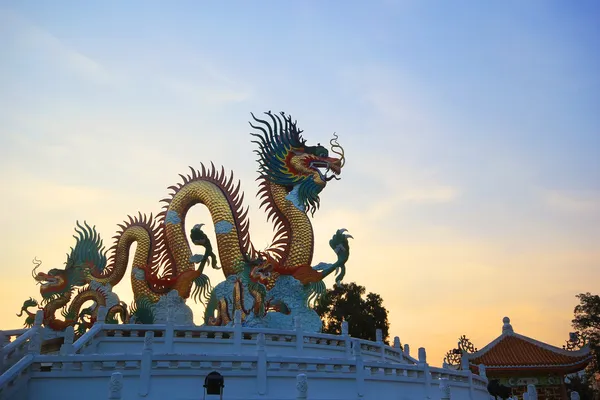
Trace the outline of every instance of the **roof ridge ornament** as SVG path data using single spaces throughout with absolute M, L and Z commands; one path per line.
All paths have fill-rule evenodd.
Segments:
M 503 319 L 502 335 L 503 334 L 513 334 L 514 332 L 512 325 L 510 323 L 510 318 L 505 316 Z
M 586 334 L 577 331 L 575 332 L 569 332 L 569 340 L 562 347 L 564 350 L 573 351 L 581 350 L 584 346 L 588 344 L 588 338 Z

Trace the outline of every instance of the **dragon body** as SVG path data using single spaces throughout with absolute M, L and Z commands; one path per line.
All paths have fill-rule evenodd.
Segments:
M 231 322 L 236 310 L 240 311 L 243 320 L 249 325 L 288 326 L 292 317 L 304 316 L 314 321 L 316 313 L 310 309 L 310 302 L 325 292 L 324 278 L 337 271 L 336 283 L 342 279 L 349 254 L 348 235 L 339 229 L 329 243 L 338 257 L 334 263 L 311 266 L 315 240 L 310 218 L 320 206 L 319 194 L 330 180 L 337 179 L 344 164 L 344 153 L 335 136 L 330 142 L 331 149 L 339 158 L 331 157 L 325 146 L 308 146 L 290 116 L 268 113 L 265 119 L 254 118 L 251 124 L 259 166 L 259 196 L 275 231 L 272 244 L 263 250 L 257 250 L 250 241 L 248 210 L 243 208 L 243 196 L 237 183 L 221 169 L 202 167 L 181 178 L 182 182 L 169 188 L 171 192 L 161 213 L 155 218 L 143 216 L 131 217 L 120 226 L 109 258 L 94 228 L 78 225 L 75 246 L 67 258 L 66 268 L 33 274 L 41 289 L 45 325 L 57 331 L 78 323 L 83 330 L 95 321 L 99 305 L 109 308 L 108 321 L 116 321 L 116 315 L 124 322 L 136 322 L 155 322 L 156 306 L 167 293 L 176 291 L 182 299 L 207 300 L 205 323 L 212 325 L 224 325 Z M 196 225 L 190 230 L 192 244 L 205 247 L 205 254 L 194 254 L 186 233 L 185 222 L 187 213 L 195 204 L 204 204 L 210 212 L 215 231 L 218 256 L 214 253 L 209 239 L 202 230 L 203 223 Z M 130 310 L 111 291 L 125 276 L 130 257 L 133 256 L 131 274 L 134 302 Z M 226 279 L 213 289 L 203 272 L 206 264 L 222 270 Z M 26 312 L 26 324 L 32 321 L 32 314 L 27 309 L 38 304 L 30 298 L 23 306 L 21 314 Z M 92 301 L 92 307 L 83 310 L 83 304 Z M 137 245 L 134 254 L 130 255 L 133 242 Z M 59 309 L 64 319 L 54 317 Z M 320 329 L 320 324 L 314 323 L 315 329 Z

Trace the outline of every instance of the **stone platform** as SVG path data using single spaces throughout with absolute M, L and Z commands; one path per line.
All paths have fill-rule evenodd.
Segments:
M 178 326 L 170 322 L 152 325 L 123 325 L 107 324 L 100 320 L 87 332 L 74 342 L 72 328 L 59 337 L 37 324 L 29 330 L 4 331 L 0 339 L 5 340 L 1 355 L 0 400 L 99 400 L 109 399 L 188 400 L 204 398 L 204 378 L 214 370 L 224 377 L 223 399 L 260 399 L 279 400 L 300 399 L 329 400 L 440 399 L 489 400 L 486 378 L 469 372 L 432 367 L 427 363 L 425 349 L 419 348 L 417 358 L 411 357 L 408 344 L 401 348 L 399 339 L 395 339 L 394 346 L 352 338 L 346 334 L 338 335 L 306 333 L 298 325 L 294 331 L 245 328 L 237 318 L 232 327 Z M 207 395 L 206 399 L 220 397 Z

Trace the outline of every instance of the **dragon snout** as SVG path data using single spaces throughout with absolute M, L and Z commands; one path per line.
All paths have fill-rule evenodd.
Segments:
M 329 177 L 326 173 L 323 179 L 327 182 L 332 180 L 333 179 L 339 180 L 340 178 L 337 176 L 340 175 L 343 164 L 343 160 L 342 159 L 332 158 L 328 158 L 326 159 L 327 167 L 327 171 L 331 171 L 332 173 Z
M 39 285 L 40 283 L 42 287 L 43 288 L 47 288 L 46 287 L 55 285 L 60 283 L 60 279 L 58 277 L 54 276 L 41 272 L 40 272 L 36 274 L 35 279 Z
M 42 272 L 38 272 L 35 276 L 35 280 L 39 282 L 43 282 L 48 280 L 48 278 L 52 278 L 50 276 Z
M 341 173 L 342 165 L 342 160 L 340 159 L 333 159 L 333 161 L 329 164 L 331 171 L 337 175 L 338 175 Z

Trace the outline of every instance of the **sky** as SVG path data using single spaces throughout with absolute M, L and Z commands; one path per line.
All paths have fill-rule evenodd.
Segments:
M 269 246 L 272 230 L 255 197 L 257 170 L 248 124 L 250 112 L 281 111 L 292 114 L 310 144 L 327 143 L 336 131 L 347 157 L 340 181 L 331 181 L 322 193 L 320 210 L 314 215 L 315 263 L 336 260 L 327 243 L 337 228 L 346 228 L 353 236 L 345 281 L 358 283 L 381 295 L 389 312 L 390 332 L 415 349 L 425 346 L 430 363 L 440 366 L 445 352 L 465 333 L 479 349 L 501 334 L 503 316 L 510 316 L 515 331 L 560 347 L 567 339 L 578 292 L 600 293 L 600 24 L 600 4 L 594 1 L 430 1 L 394 0 L 352 1 L 164 2 L 156 1 L 48 2 L 5 0 L 0 3 L 0 229 L 0 330 L 22 326 L 15 314 L 28 297 L 41 298 L 30 273 L 34 256 L 44 261 L 42 269 L 62 268 L 78 220 L 94 224 L 107 245 L 127 215 L 159 212 L 168 187 L 181 181 L 178 174 L 211 161 L 233 173 L 241 182 L 250 211 L 252 241 L 258 249 Z M 207 210 L 196 205 L 185 220 L 191 224 L 210 221 Z M 129 304 L 133 294 L 126 278 L 113 290 Z M 198 324 L 204 307 L 191 304 Z M 221 272 L 210 271 L 213 285 L 223 279 Z

